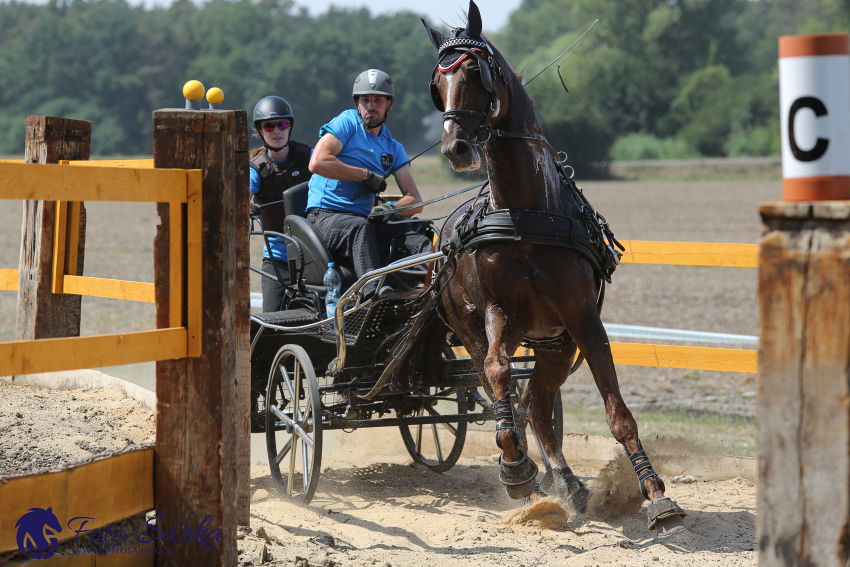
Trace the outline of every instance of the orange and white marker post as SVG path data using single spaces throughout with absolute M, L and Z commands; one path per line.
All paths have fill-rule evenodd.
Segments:
M 823 34 L 815 35 L 783 36 L 779 37 L 779 64 L 782 172 L 783 176 L 783 199 L 787 201 L 850 200 L 850 34 Z

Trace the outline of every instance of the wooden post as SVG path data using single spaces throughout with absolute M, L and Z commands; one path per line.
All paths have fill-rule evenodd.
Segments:
M 19 282 L 16 315 L 16 340 L 80 336 L 81 295 L 52 294 L 53 284 L 54 238 L 57 219 L 57 203 L 52 201 L 24 201 L 21 252 L 19 266 Z M 25 158 L 27 163 L 54 164 L 62 160 L 86 160 L 90 158 L 91 122 L 44 116 L 32 116 L 27 119 Z M 65 267 L 65 272 L 81 276 L 83 272 L 86 217 L 85 207 L 79 202 L 79 214 L 73 214 L 70 218 L 80 220 L 66 227 L 72 238 L 65 243 L 76 244 L 75 250 L 64 250 L 64 258 L 76 263 L 73 268 Z
M 250 277 L 249 214 L 249 151 L 247 113 L 243 111 L 236 115 L 237 144 L 236 157 L 236 170 L 235 213 L 237 226 L 244 228 L 244 233 L 237 231 L 236 246 L 236 320 L 237 366 L 236 374 L 238 411 L 237 418 L 237 524 L 246 526 L 250 524 L 250 399 L 251 392 L 250 345 Z
M 208 516 L 206 531 L 221 530 L 221 541 L 212 541 L 209 548 L 199 542 L 163 542 L 162 547 L 171 547 L 171 553 L 160 555 L 159 565 L 192 566 L 233 566 L 237 560 L 236 532 L 237 518 L 237 439 L 248 435 L 241 424 L 247 421 L 248 406 L 240 407 L 237 396 L 240 361 L 247 360 L 247 355 L 239 352 L 245 342 L 237 337 L 237 330 L 247 325 L 239 319 L 249 315 L 236 309 L 241 301 L 237 252 L 248 238 L 247 216 L 237 212 L 247 207 L 247 195 L 240 194 L 247 185 L 247 171 L 237 167 L 244 159 L 237 154 L 247 152 L 247 136 L 245 111 L 191 111 L 171 109 L 154 111 L 154 163 L 157 168 L 201 169 L 203 173 L 202 206 L 203 287 L 202 310 L 202 344 L 200 357 L 157 362 L 157 420 L 155 470 L 156 509 L 161 512 L 160 526 L 167 530 L 177 522 L 182 527 L 198 528 Z M 179 320 L 186 324 L 187 314 L 170 314 L 171 304 L 186 307 L 189 300 L 170 302 L 172 294 L 184 292 L 170 289 L 170 281 L 188 281 L 191 277 L 171 279 L 169 268 L 169 233 L 173 226 L 186 227 L 186 208 L 158 204 L 161 222 L 155 242 L 155 276 L 158 327 L 167 327 Z M 185 270 L 186 253 L 175 255 L 185 263 L 179 269 Z M 171 219 L 171 211 L 180 212 L 182 219 Z
M 760 245 L 759 288 L 761 331 L 759 358 L 759 386 L 757 407 L 759 476 L 757 534 L 760 567 L 846 567 L 850 562 L 850 202 L 829 201 L 814 203 L 774 203 L 761 206 L 763 233 Z

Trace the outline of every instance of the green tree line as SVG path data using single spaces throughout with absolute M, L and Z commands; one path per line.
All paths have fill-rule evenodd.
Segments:
M 369 67 L 381 68 L 393 76 L 397 97 L 388 126 L 412 153 L 427 146 L 423 119 L 433 112 L 427 86 L 436 56 L 415 13 L 376 16 L 365 10 L 332 10 L 314 17 L 289 0 L 212 0 L 204 4 L 178 0 L 167 8 L 132 7 L 124 0 L 51 0 L 46 6 L 14 2 L 0 4 L 0 154 L 22 154 L 26 116 L 52 115 L 93 121 L 93 154 L 148 154 L 152 153 L 151 114 L 156 108 L 183 107 L 182 84 L 193 78 L 225 92 L 224 108 L 252 108 L 258 99 L 271 93 L 286 97 L 296 112 L 295 139 L 314 144 L 319 126 L 352 104 L 350 94 L 354 76 Z M 839 32 L 850 30 L 850 0 L 524 0 L 503 29 L 489 35 L 518 71 L 532 77 L 570 44 L 596 19 L 600 20 L 574 56 L 561 67 L 566 93 L 554 66 L 528 87 L 553 146 L 570 154 L 569 163 L 584 171 L 608 160 L 705 156 L 774 155 L 779 151 L 777 41 L 782 34 Z M 487 5 L 481 4 L 484 22 L 487 30 Z

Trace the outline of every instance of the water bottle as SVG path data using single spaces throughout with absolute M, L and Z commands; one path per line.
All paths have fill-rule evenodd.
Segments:
M 336 306 L 339 300 L 341 292 L 341 286 L 342 282 L 340 273 L 336 270 L 334 262 L 329 262 L 327 271 L 324 276 L 323 281 L 326 291 L 326 296 L 325 300 L 327 317 L 333 319 L 335 315 Z

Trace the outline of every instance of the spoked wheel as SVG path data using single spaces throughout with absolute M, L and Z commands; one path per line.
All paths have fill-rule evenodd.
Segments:
M 321 403 L 316 376 L 309 357 L 302 347 L 295 345 L 286 345 L 279 350 L 271 367 L 267 391 L 265 417 L 266 429 L 267 447 L 272 477 L 286 492 L 288 496 L 305 504 L 310 502 L 315 492 L 320 472 L 322 445 Z
M 404 444 L 413 460 L 436 472 L 446 472 L 454 466 L 460 456 L 464 446 L 468 423 L 464 421 L 458 423 L 403 425 L 399 426 Z M 467 389 L 450 390 L 435 388 L 430 388 L 425 394 L 421 394 L 422 407 L 414 412 L 414 417 L 427 416 L 436 416 L 454 414 L 467 415 Z

